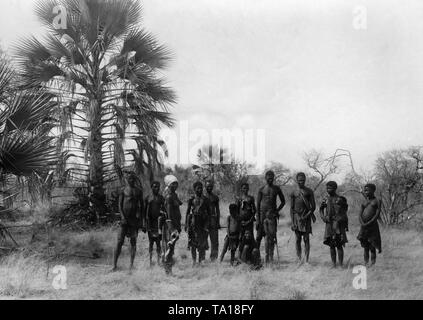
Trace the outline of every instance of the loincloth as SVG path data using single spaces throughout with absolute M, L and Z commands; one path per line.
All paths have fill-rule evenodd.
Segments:
M 152 230 L 148 231 L 148 237 L 150 241 L 155 241 L 159 240 L 159 242 L 162 238 L 162 236 L 163 235 L 159 234 L 158 230 Z
M 358 235 L 357 238 L 360 242 L 362 247 L 367 249 L 370 245 L 377 249 L 380 254 L 382 252 L 382 248 L 381 237 L 378 223 L 375 220 L 375 222 L 365 227 L 361 227 Z
M 120 237 L 133 238 L 137 238 L 138 236 L 138 226 L 129 224 L 125 224 L 120 226 Z

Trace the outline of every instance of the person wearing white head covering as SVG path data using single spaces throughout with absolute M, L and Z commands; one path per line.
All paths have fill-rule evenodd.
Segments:
M 165 195 L 167 195 L 169 193 L 170 189 L 170 185 L 174 183 L 178 183 L 178 179 L 173 175 L 168 175 L 164 178 L 165 188 Z
M 169 187 L 171 183 L 172 184 L 174 182 L 178 182 L 178 179 L 173 175 L 167 175 L 164 179 L 166 186 Z
M 168 217 L 171 221 L 172 229 L 173 232 L 175 230 L 181 233 L 181 218 L 180 207 L 182 204 L 176 192 L 179 185 L 178 180 L 175 176 L 169 175 L 164 178 L 166 186 L 165 205 L 167 211 Z
M 167 222 L 161 223 L 162 235 L 162 252 L 165 253 L 169 250 L 169 243 L 172 242 L 173 248 L 178 239 L 181 232 L 181 218 L 180 207 L 182 204 L 176 192 L 178 185 L 178 180 L 174 175 L 169 175 L 164 178 L 166 188 L 164 193 L 165 199 L 166 221 Z M 164 266 L 167 273 L 171 273 L 171 268 L 172 264 L 168 260 L 166 263 L 166 254 L 164 254 L 163 257 Z M 172 247 L 172 256 L 173 254 L 173 249 Z

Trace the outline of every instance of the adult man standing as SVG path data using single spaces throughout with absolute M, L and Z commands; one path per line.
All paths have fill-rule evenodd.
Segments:
M 275 185 L 274 184 L 275 175 L 273 171 L 268 171 L 265 175 L 266 185 L 259 189 L 257 200 L 257 223 L 256 227 L 257 231 L 257 247 L 260 248 L 261 241 L 264 236 L 266 237 L 266 243 L 265 247 L 266 255 L 266 263 L 273 260 L 274 247 L 277 241 L 276 237 L 277 225 L 277 220 L 280 216 L 280 212 L 285 204 L 285 199 L 280 187 Z M 277 200 L 278 196 L 280 200 L 280 205 L 277 207 Z
M 220 228 L 220 214 L 219 197 L 213 192 L 214 186 L 214 182 L 209 179 L 206 183 L 206 192 L 205 197 L 209 200 L 210 208 L 210 214 L 211 214 L 209 222 L 209 236 L 211 245 L 210 248 L 211 251 L 210 256 L 211 261 L 215 261 L 218 257 L 219 237 L 218 233 Z
M 296 180 L 298 185 L 298 189 L 293 191 L 290 196 L 290 212 L 292 225 L 291 229 L 295 232 L 296 238 L 296 251 L 299 262 L 302 262 L 302 251 L 301 242 L 304 241 L 305 251 L 305 260 L 307 264 L 309 262 L 310 246 L 310 234 L 312 234 L 312 221 L 315 222 L 316 218 L 314 214 L 316 207 L 314 195 L 313 191 L 309 188 L 305 186 L 306 180 L 306 176 L 303 172 L 297 173 Z
M 185 230 L 188 234 L 188 245 L 192 255 L 193 265 L 195 267 L 197 260 L 197 252 L 198 254 L 198 264 L 201 264 L 205 259 L 205 253 L 208 249 L 208 238 L 210 215 L 210 206 L 209 201 L 203 194 L 203 184 L 200 182 L 196 182 L 193 186 L 195 194 L 188 202 L 186 217 Z
M 127 179 L 127 185 L 120 194 L 119 203 L 119 209 L 121 216 L 121 220 L 117 244 L 114 254 L 114 262 L 113 271 L 117 271 L 117 264 L 125 238 L 126 237 L 130 239 L 131 251 L 130 264 L 130 268 L 133 268 L 136 251 L 138 232 L 140 226 L 145 233 L 145 226 L 142 226 L 143 208 L 144 210 L 143 201 L 143 191 L 135 185 L 137 177 L 132 173 Z

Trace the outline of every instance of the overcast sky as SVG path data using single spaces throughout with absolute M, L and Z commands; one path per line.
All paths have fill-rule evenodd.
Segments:
M 302 153 L 313 148 L 333 152 L 337 147 L 349 149 L 352 153 L 358 168 L 371 169 L 378 153 L 388 149 L 423 144 L 423 0 L 342 1 L 218 0 L 144 0 L 144 26 L 173 51 L 175 60 L 165 75 L 169 83 L 177 92 L 179 99 L 173 111 L 177 120 L 188 120 L 191 128 L 231 128 L 236 127 L 266 129 L 266 159 L 281 162 L 293 168 L 303 168 Z M 7 49 L 16 38 L 32 33 L 39 34 L 40 26 L 32 12 L 33 0 L 0 0 L 0 37 L 2 46 Z M 353 28 L 353 20 L 357 13 L 354 9 L 364 4 L 367 11 L 367 30 Z

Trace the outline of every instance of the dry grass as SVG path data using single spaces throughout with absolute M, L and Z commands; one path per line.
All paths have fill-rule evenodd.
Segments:
M 5 298 L 29 298 L 43 296 L 49 289 L 47 284 L 43 278 L 43 272 L 45 278 L 45 273 L 44 262 L 35 256 L 26 257 L 21 254 L 15 254 L 2 259 L 0 263 L 0 297 Z
M 298 266 L 295 262 L 294 240 L 284 219 L 279 226 L 279 248 L 281 260 L 273 266 L 257 271 L 251 271 L 246 266 L 230 267 L 227 255 L 223 264 L 206 262 L 204 266 L 195 268 L 191 266 L 190 254 L 186 249 L 187 239 L 184 233 L 177 244 L 176 253 L 177 262 L 174 268 L 174 276 L 168 278 L 162 269 L 156 266 L 150 268 L 148 264 L 147 239 L 146 234 L 140 234 L 136 268 L 131 274 L 128 269 L 129 259 L 127 242 L 120 260 L 121 271 L 110 273 L 114 246 L 116 238 L 116 229 L 102 229 L 85 233 L 54 233 L 51 238 L 56 252 L 62 252 L 66 258 L 58 259 L 48 267 L 58 264 L 66 266 L 68 277 L 68 289 L 60 291 L 54 290 L 51 284 L 54 276 L 51 271 L 47 277 L 47 263 L 44 258 L 19 254 L 12 255 L 0 261 L 0 298 L 9 299 L 181 299 L 227 300 L 236 299 L 280 299 L 293 300 L 316 299 L 423 299 L 423 258 L 422 235 L 415 231 L 392 230 L 383 230 L 383 254 L 378 257 L 377 265 L 369 269 L 367 274 L 368 290 L 355 290 L 351 283 L 356 275 L 352 273 L 352 267 L 362 263 L 362 249 L 355 238 L 358 228 L 353 226 L 349 236 L 350 242 L 345 249 L 345 259 L 349 262 L 346 269 L 330 269 L 330 260 L 328 248 L 322 244 L 322 224 L 317 224 L 312 241 L 311 265 Z M 95 257 L 97 253 L 102 258 L 95 260 L 81 257 Z M 222 242 L 225 230 L 221 231 Z

